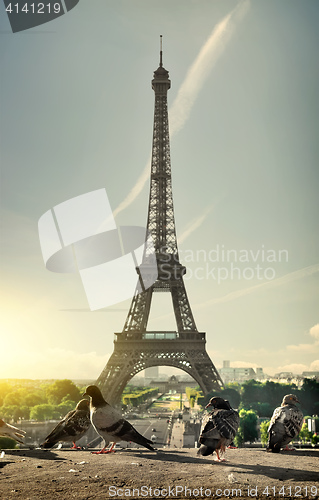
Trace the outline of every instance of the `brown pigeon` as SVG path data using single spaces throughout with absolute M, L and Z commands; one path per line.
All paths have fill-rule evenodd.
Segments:
M 222 460 L 219 455 L 219 452 L 224 453 L 227 446 L 231 444 L 237 432 L 239 424 L 239 416 L 238 412 L 232 409 L 228 401 L 220 397 L 212 397 L 206 408 L 212 407 L 214 408 L 212 412 L 205 415 L 202 422 L 201 431 L 199 441 L 201 445 L 198 451 L 198 455 L 207 456 L 216 452 L 218 462 Z
M 83 398 L 77 405 L 75 409 L 67 413 L 67 414 L 57 425 L 46 438 L 44 442 L 39 446 L 46 448 L 50 448 L 59 442 L 73 442 L 73 449 L 77 449 L 75 442 L 79 440 L 86 433 L 90 426 L 89 400 Z
M 276 408 L 273 413 L 268 429 L 269 441 L 268 439 L 267 450 L 268 452 L 279 453 L 281 448 L 285 448 L 288 452 L 288 445 L 291 440 L 298 435 L 301 429 L 303 421 L 303 415 L 300 409 L 295 404 L 300 402 L 294 394 L 289 394 L 284 396 L 281 406 Z

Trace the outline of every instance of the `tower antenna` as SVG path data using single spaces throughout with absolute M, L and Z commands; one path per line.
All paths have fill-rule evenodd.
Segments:
M 163 64 L 162 63 L 162 35 L 160 35 L 160 66 L 161 68 Z

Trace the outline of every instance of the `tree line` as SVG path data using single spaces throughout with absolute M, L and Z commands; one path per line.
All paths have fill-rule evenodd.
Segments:
M 237 383 L 232 383 L 226 384 L 225 389 L 219 391 L 215 391 L 205 396 L 200 396 L 197 401 L 204 407 L 212 396 L 220 396 L 228 400 L 233 408 L 235 408 L 255 411 L 259 417 L 271 418 L 274 409 L 280 405 L 284 396 L 291 393 L 295 394 L 298 398 L 300 402 L 300 407 L 304 415 L 319 415 L 319 382 L 313 379 L 306 378 L 300 388 L 293 384 L 284 384 L 271 381 L 260 382 L 255 380 L 250 380 L 241 384 Z
M 54 420 L 59 420 L 75 407 L 85 391 L 85 387 L 77 385 L 69 379 L 50 381 L 22 380 L 0 381 L 0 417 L 7 421 L 16 422 L 23 420 L 33 420 L 37 421 Z M 122 402 L 124 406 L 131 406 L 135 407 L 142 403 L 151 397 L 155 397 L 158 393 L 158 388 L 140 387 L 128 385 L 124 390 L 122 397 Z
M 84 393 L 85 387 L 78 386 L 70 380 L 64 379 L 65 380 L 48 381 L 44 382 L 27 380 L 23 381 L 18 380 L 14 381 L 4 381 L 0 382 L 0 417 L 7 421 L 17 422 L 23 419 L 41 421 L 61 418 L 69 411 L 73 409 Z
M 204 408 L 212 396 L 219 396 L 228 400 L 233 408 L 238 409 L 240 418 L 240 425 L 235 440 L 236 446 L 241 446 L 246 442 L 254 442 L 259 436 L 263 445 L 266 444 L 268 437 L 267 431 L 271 417 L 275 408 L 281 405 L 282 400 L 285 395 L 291 393 L 295 394 L 300 402 L 300 407 L 304 415 L 305 421 L 299 434 L 298 439 L 304 442 L 309 440 L 313 444 L 319 443 L 319 437 L 316 432 L 309 432 L 308 427 L 307 419 L 314 416 L 319 432 L 319 382 L 313 379 L 304 379 L 303 385 L 299 388 L 294 384 L 283 384 L 270 381 L 262 382 L 250 380 L 241 384 L 237 383 L 238 382 L 227 384 L 223 390 L 219 391 L 215 391 L 205 396 L 197 389 L 197 403 Z M 193 405 L 194 392 L 190 393 L 190 406 Z M 261 420 L 260 425 L 260 437 L 258 434 L 258 420 Z

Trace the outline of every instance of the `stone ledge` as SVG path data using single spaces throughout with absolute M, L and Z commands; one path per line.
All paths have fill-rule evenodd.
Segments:
M 94 455 L 90 451 L 62 450 L 5 450 L 5 455 L 0 461 L 1 498 L 7 500 L 16 499 L 31 500 L 76 498 L 80 500 L 112 498 L 208 498 L 214 496 L 220 498 L 232 498 L 237 495 L 243 498 L 268 498 L 266 494 L 268 486 L 269 498 L 309 498 L 319 498 L 318 450 L 299 450 L 278 454 L 266 453 L 264 449 L 243 448 L 226 450 L 227 462 L 214 462 L 213 457 L 196 457 L 196 449 L 159 449 L 156 453 L 142 449 L 127 449 L 106 455 Z

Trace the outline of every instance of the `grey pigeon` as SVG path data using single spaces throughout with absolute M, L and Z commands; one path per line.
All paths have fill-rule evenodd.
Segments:
M 23 440 L 25 437 L 26 432 L 16 427 L 6 423 L 1 419 L 0 420 L 0 436 L 7 437 L 13 439 L 19 443 L 24 444 Z
M 91 399 L 90 405 L 91 421 L 98 434 L 103 437 L 105 441 L 105 445 L 103 449 L 96 454 L 98 454 L 111 452 L 116 443 L 120 441 L 130 441 L 142 445 L 150 450 L 155 451 L 150 440 L 141 435 L 128 421 L 124 419 L 120 413 L 105 401 L 100 390 L 97 386 L 92 385 L 87 387 L 86 391 L 83 396 L 88 395 Z M 108 449 L 105 448 L 112 442 L 112 446 Z
M 89 403 L 88 399 L 83 399 L 77 404 L 75 409 L 67 413 L 67 414 L 57 425 L 46 438 L 44 442 L 39 446 L 46 448 L 50 448 L 59 442 L 73 442 L 73 449 L 77 449 L 76 443 L 88 430 L 91 424 L 90 420 Z
M 232 409 L 228 401 L 220 397 L 212 397 L 206 408 L 212 407 L 214 408 L 212 412 L 205 415 L 202 422 L 201 431 L 199 441 L 201 445 L 198 451 L 198 455 L 207 456 L 216 453 L 218 462 L 224 460 L 219 457 L 219 452 L 224 453 L 227 446 L 231 444 L 237 432 L 239 424 L 239 416 L 238 412 Z
M 301 429 L 303 421 L 303 415 L 300 409 L 295 404 L 300 402 L 294 394 L 289 394 L 284 396 L 281 406 L 276 408 L 273 413 L 268 430 L 269 438 L 267 446 L 267 452 L 279 453 L 281 448 L 286 447 L 287 452 L 289 450 L 288 445 L 291 440 L 298 435 Z

